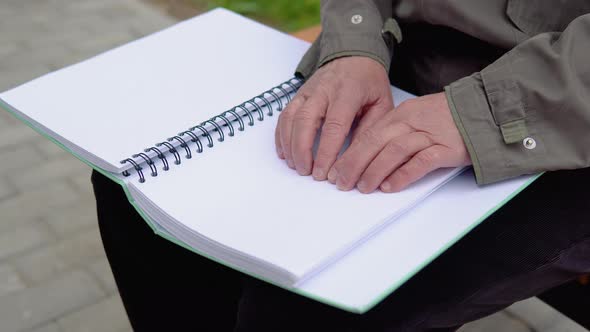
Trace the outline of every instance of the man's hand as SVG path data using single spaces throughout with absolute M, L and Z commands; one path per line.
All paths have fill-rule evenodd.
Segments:
M 344 154 L 335 163 L 329 173 L 328 179 L 342 190 L 351 190 L 356 186 L 362 193 L 371 193 L 379 187 L 384 192 L 398 192 L 437 168 L 471 165 L 471 161 L 461 136 L 454 122 L 444 92 L 406 101 L 392 111 L 388 112 L 371 126 L 358 134 Z
M 325 180 L 342 147 L 346 137 L 356 116 L 362 116 L 359 125 L 360 129 L 367 128 L 380 118 L 393 107 L 393 102 L 388 77 L 385 69 L 380 63 L 367 57 L 353 57 L 338 58 L 321 67 L 300 89 L 295 97 L 281 113 L 276 129 L 275 140 L 278 157 L 286 160 L 289 167 L 296 169 L 300 175 L 308 175 L 313 172 L 314 180 Z M 317 132 L 322 125 L 319 146 L 314 163 L 312 150 Z

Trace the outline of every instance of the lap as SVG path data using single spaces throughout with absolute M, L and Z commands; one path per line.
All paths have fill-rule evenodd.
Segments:
M 368 313 L 357 315 L 341 311 L 245 276 L 195 255 L 154 235 L 131 207 L 118 187 L 98 175 L 94 176 L 101 227 L 106 249 L 125 304 L 132 322 L 151 321 L 180 319 L 179 325 L 203 321 L 207 324 L 222 324 L 230 331 L 229 325 L 237 324 L 238 331 L 299 330 L 388 331 L 445 331 L 503 308 L 518 300 L 529 297 L 590 270 L 590 224 L 585 219 L 590 194 L 586 193 L 585 185 L 590 179 L 590 169 L 547 173 L 484 222 Z M 147 317 L 152 311 L 142 307 L 141 299 L 148 300 L 151 306 L 160 303 L 175 317 Z M 182 307 L 187 300 L 200 308 Z M 191 330 L 190 325 L 184 325 L 183 330 Z M 192 319 L 182 321 L 185 314 Z
M 134 331 L 232 331 L 235 321 L 237 306 L 241 291 L 241 274 L 191 252 L 156 235 L 149 227 L 128 201 L 121 187 L 112 181 L 94 171 L 92 178 L 97 204 L 99 224 L 104 247 L 123 302 Z

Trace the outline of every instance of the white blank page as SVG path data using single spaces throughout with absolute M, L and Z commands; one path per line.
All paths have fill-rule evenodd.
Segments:
M 226 110 L 292 77 L 295 67 L 310 44 L 223 9 L 217 9 L 80 63 L 47 75 L 0 95 L 5 102 L 47 128 L 92 154 L 108 162 L 114 171 L 120 168 L 119 161 Z
M 484 186 L 477 186 L 472 170 L 458 176 L 375 236 L 361 245 L 354 251 L 298 287 L 300 292 L 321 301 L 329 303 L 350 311 L 361 313 L 367 311 L 392 292 L 472 228 L 481 222 L 488 212 L 498 207 L 509 197 L 531 182 L 536 176 L 525 176 L 496 184 Z M 457 206 L 461 206 L 461 211 L 457 214 Z

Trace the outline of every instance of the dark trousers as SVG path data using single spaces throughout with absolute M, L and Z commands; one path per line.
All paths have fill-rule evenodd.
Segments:
M 136 331 L 421 331 L 454 331 L 463 324 L 500 310 L 519 300 L 525 299 L 590 271 L 590 221 L 588 217 L 590 194 L 587 187 L 590 182 L 590 169 L 547 173 L 490 217 L 372 310 L 363 315 L 351 314 L 296 295 L 229 269 L 173 244 L 154 234 L 128 202 L 121 188 L 95 171 L 92 178 L 96 196 L 100 228 L 106 252 L 130 321 Z

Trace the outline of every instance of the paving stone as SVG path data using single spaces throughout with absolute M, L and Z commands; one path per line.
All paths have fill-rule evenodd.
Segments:
M 0 264 L 0 297 L 9 293 L 21 290 L 27 286 L 25 284 L 14 268 L 10 265 L 6 264 Z
M 0 128 L 4 128 L 9 126 L 13 126 L 19 123 L 20 123 L 20 121 L 16 119 L 13 115 L 4 109 L 4 108 L 0 107 Z M 3 79 L 6 77 L 1 76 L 0 75 Z M 2 90 L 0 90 L 0 91 L 4 91 Z
M 120 298 L 118 295 L 113 295 L 95 304 L 73 313 L 60 318 L 57 322 L 63 332 L 118 332 L 122 330 L 129 329 L 130 325 Z
M 85 14 L 90 15 L 94 15 L 98 12 L 102 10 L 113 6 L 120 7 L 128 1 L 106 0 L 100 1 L 78 1 L 69 3 L 65 6 L 64 11 L 71 13 L 75 13 L 80 15 Z
M 4 128 L 0 132 L 0 149 L 17 145 L 23 143 L 29 142 L 40 137 L 35 131 L 25 125 L 18 125 L 10 127 Z
M 113 32 L 105 33 L 94 38 L 87 39 L 76 44 L 71 46 L 74 51 L 76 52 L 93 54 L 96 53 L 96 50 L 108 50 L 124 44 L 131 41 L 135 39 L 131 33 L 127 31 L 115 31 Z
M 5 180 L 1 178 L 0 179 L 0 201 L 1 201 L 10 197 L 14 195 L 16 191 L 15 190 L 14 186 L 10 184 Z
M 6 31 L 10 33 L 0 33 L 0 42 L 2 45 L 7 44 L 17 44 L 24 40 L 33 36 L 42 35 L 43 33 L 43 26 L 41 25 L 31 24 L 31 22 L 26 22 L 22 16 L 17 14 L 12 16 L 6 15 L 8 16 L 3 17 L 2 24 L 0 27 L 2 30 L 0 31 Z M 22 24 L 22 22 L 30 23 L 28 24 Z M 17 26 L 19 30 L 14 30 Z M 14 32 L 18 31 L 18 33 Z
M 88 171 L 72 176 L 69 180 L 72 184 L 76 190 L 77 190 L 82 194 L 89 197 L 92 197 L 94 203 L 94 194 L 92 185 L 91 180 L 91 167 L 87 167 Z M 92 211 L 95 212 L 95 209 Z
M 506 309 L 508 312 L 524 321 L 533 328 L 538 331 L 557 331 L 561 332 L 570 331 L 586 331 L 573 321 L 561 313 L 534 296 L 533 298 L 518 302 Z
M 69 184 L 58 182 L 54 182 L 41 187 L 36 188 L 23 192 L 19 195 L 0 202 L 1 219 L 0 220 L 0 230 L 5 226 L 2 224 L 22 224 L 28 221 L 34 221 L 60 208 L 71 205 L 79 199 L 79 195 Z
M 109 264 L 106 257 L 100 259 L 89 266 L 90 271 L 99 281 L 104 290 L 109 294 L 117 293 L 117 287 Z
M 6 82 L 2 81 L 2 86 L 0 86 L 0 91 L 5 91 L 14 88 L 31 80 L 39 77 L 49 72 L 51 68 L 49 64 L 43 64 L 39 62 L 33 62 L 26 66 L 15 66 L 5 69 L 0 68 L 2 75 L 6 75 L 6 77 L 11 77 L 11 80 Z
M 129 19 L 131 19 L 137 16 L 137 10 L 129 6 L 124 2 L 120 2 L 118 3 L 114 3 L 108 6 L 104 6 L 103 8 L 99 8 L 93 11 L 94 14 L 102 17 L 109 20 L 114 21 L 123 22 Z
M 93 262 L 100 258 L 104 258 L 104 251 L 98 230 L 94 227 L 76 236 L 39 249 L 17 258 L 13 260 L 14 266 L 28 284 L 35 285 L 52 278 L 64 272 L 85 267 L 88 262 Z
M 30 144 L 20 144 L 17 146 L 6 148 L 0 148 L 0 176 L 12 176 L 13 172 L 19 169 L 27 168 L 39 165 L 43 162 L 43 157 L 34 147 L 32 143 Z
M 95 303 L 104 297 L 104 293 L 93 279 L 87 273 L 80 271 L 74 271 L 54 280 L 49 281 L 36 287 L 26 289 L 20 292 L 13 293 L 0 297 L 0 320 L 3 332 L 15 332 L 33 328 L 55 319 L 82 307 Z
M 70 178 L 78 174 L 83 173 L 87 174 L 89 171 L 89 167 L 77 159 L 69 155 L 57 159 L 44 161 L 36 167 L 25 169 L 13 174 L 9 180 L 18 190 L 25 191 L 35 187 L 43 186 L 48 183 Z
M 66 238 L 72 235 L 72 234 L 91 227 L 97 227 L 96 205 L 94 199 L 90 197 L 78 201 L 74 204 L 52 212 L 41 218 L 41 221 L 47 223 L 53 232 L 62 238 Z
M 43 245 L 52 241 L 53 237 L 48 230 L 47 226 L 37 222 L 32 222 L 26 224 L 11 231 L 0 233 L 0 262 L 11 256 Z
M 14 84 L 15 79 L 13 77 L 9 76 L 0 75 L 0 92 L 3 92 L 8 90 L 11 88 L 16 86 L 15 82 Z M 3 109 L 0 109 L 0 111 L 4 112 L 3 111 Z
M 25 78 L 23 74 L 29 72 L 27 68 L 40 65 L 44 63 L 45 56 L 36 52 L 31 52 L 36 49 L 31 47 L 29 43 L 37 39 L 44 40 L 52 37 L 46 36 L 42 38 L 38 38 L 40 32 L 35 31 L 31 36 L 26 37 L 29 41 L 21 46 L 24 52 L 17 53 L 4 57 L 0 63 L 0 67 L 3 71 L 3 73 L 12 71 L 18 80 Z M 46 33 L 45 28 L 39 28 L 45 33 Z M 48 67 L 44 70 L 47 71 Z M 29 27 L 32 25 L 26 25 Z
M 27 284 L 31 286 L 35 286 L 44 281 L 48 280 L 61 273 L 72 269 L 74 267 L 69 267 L 55 251 L 47 247 L 43 247 L 38 250 L 32 252 L 26 255 L 16 258 L 13 263 Z
M 512 318 L 504 312 L 499 312 L 474 322 L 467 324 L 460 329 L 459 328 L 459 332 L 521 332 L 533 332 L 527 325 L 520 321 Z
M 56 159 L 62 157 L 69 156 L 71 155 L 62 148 L 56 144 L 49 140 L 41 140 L 33 144 L 40 155 L 47 159 Z

